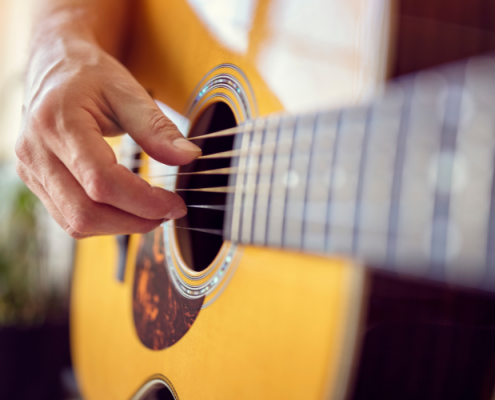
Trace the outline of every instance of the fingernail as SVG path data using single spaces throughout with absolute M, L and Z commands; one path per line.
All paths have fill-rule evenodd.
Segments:
M 187 210 L 186 210 L 179 208 L 168 213 L 165 217 L 166 219 L 170 220 L 175 219 L 179 219 L 183 217 L 187 214 Z
M 173 144 L 178 149 L 182 150 L 201 153 L 201 149 L 193 143 L 183 138 L 179 138 L 175 140 L 174 139 Z

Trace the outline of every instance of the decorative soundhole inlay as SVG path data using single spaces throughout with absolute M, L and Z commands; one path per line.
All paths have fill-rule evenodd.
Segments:
M 222 88 L 234 94 L 237 99 L 241 102 L 244 109 L 249 109 L 248 104 L 248 99 L 246 95 L 245 91 L 242 87 L 240 82 L 231 74 L 221 74 L 214 77 L 207 82 L 201 89 L 194 100 L 193 105 L 194 106 L 206 95 L 211 92 L 215 89 Z
M 228 104 L 236 116 L 237 121 L 240 123 L 257 117 L 258 112 L 252 88 L 246 76 L 240 68 L 232 64 L 221 64 L 209 71 L 194 90 L 190 98 L 187 108 L 187 117 L 194 121 L 195 116 L 204 108 L 204 104 L 214 101 L 222 101 Z
M 153 350 L 161 350 L 171 346 L 184 336 L 191 327 L 198 315 L 204 301 L 204 296 L 198 296 L 194 298 L 185 297 L 179 292 L 173 283 L 167 267 L 164 249 L 163 228 L 162 227 L 142 236 L 137 257 L 133 293 L 133 310 L 134 322 L 138 336 L 144 345 Z
M 190 276 L 177 258 L 177 251 L 170 235 L 174 233 L 167 224 L 164 224 L 164 238 L 166 263 L 168 267 L 169 275 L 172 279 L 176 289 L 183 297 L 194 299 L 215 296 L 216 292 L 222 290 L 222 285 L 230 274 L 230 268 L 237 250 L 237 246 L 230 244 L 225 245 L 226 250 L 222 252 L 219 258 L 212 267 L 199 276 Z M 210 305 L 208 301 L 203 307 Z

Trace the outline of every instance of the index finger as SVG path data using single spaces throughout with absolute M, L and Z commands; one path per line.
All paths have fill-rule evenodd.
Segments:
M 201 149 L 190 141 L 186 140 L 174 124 L 162 111 L 144 89 L 136 81 L 130 80 L 125 82 L 113 83 L 104 90 L 105 96 L 119 124 L 143 149 L 151 158 L 169 165 L 183 165 L 191 162 L 201 155 Z
M 187 209 L 182 199 L 177 195 L 158 187 L 154 187 L 123 166 L 118 164 L 113 150 L 103 138 L 96 122 L 92 117 L 90 113 L 84 110 L 80 110 L 59 127 L 58 140 L 50 139 L 48 143 L 52 151 L 66 166 L 92 200 L 101 203 L 108 204 L 127 212 L 146 219 L 176 219 L 186 215 Z

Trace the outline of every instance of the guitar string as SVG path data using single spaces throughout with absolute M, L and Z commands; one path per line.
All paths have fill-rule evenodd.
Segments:
M 222 187 L 188 189 L 177 189 L 177 191 L 197 191 L 215 193 L 238 193 L 240 192 L 235 190 L 235 186 L 224 186 Z M 192 173 L 183 173 L 186 174 L 199 174 L 203 173 L 208 174 L 230 174 L 239 173 L 235 166 L 231 168 L 223 168 L 218 171 L 213 170 L 199 171 Z M 228 207 L 229 206 L 207 205 L 188 205 L 188 207 L 193 208 L 227 211 Z M 305 218 L 298 218 L 284 217 L 283 220 L 290 219 L 288 220 L 304 223 L 310 222 L 311 226 L 320 225 L 326 226 L 325 222 L 317 221 L 309 221 Z M 242 192 L 249 193 L 253 193 L 260 184 L 253 184 L 248 186 L 244 185 Z M 200 228 L 186 228 L 180 227 L 183 229 L 187 229 L 199 231 L 203 231 L 204 233 L 219 234 L 222 230 L 217 230 L 216 232 L 210 231 Z M 356 228 L 350 219 L 347 228 L 350 231 L 355 231 Z M 338 213 L 339 205 L 333 204 L 332 209 Z M 359 230 L 361 232 L 364 230 L 361 223 Z M 169 176 L 179 175 L 181 174 L 165 174 Z M 352 202 L 352 207 L 356 208 L 356 203 Z M 275 196 L 271 195 L 266 197 L 274 198 Z M 386 232 L 382 232 L 382 234 L 386 234 Z M 284 196 L 278 196 L 279 197 L 286 197 Z
M 247 125 L 242 125 L 236 127 L 227 129 L 220 131 L 199 136 L 193 137 L 186 137 L 187 140 L 191 141 L 203 139 L 210 139 L 222 137 L 233 136 L 239 134 L 249 133 L 253 130 L 246 129 Z M 114 151 L 121 156 L 123 156 L 131 158 L 142 154 L 142 149 L 137 150 L 133 149 L 127 152 L 128 148 L 119 148 L 116 151 L 114 147 Z M 241 127 L 244 130 L 240 130 Z
M 257 166 L 250 165 L 251 168 L 245 168 L 244 171 L 240 171 L 238 167 L 222 168 L 215 170 L 197 171 L 189 173 L 181 173 L 157 175 L 149 175 L 150 178 L 156 178 L 163 178 L 184 175 L 215 174 L 223 175 L 224 174 L 233 175 L 231 174 L 250 173 L 246 170 L 252 169 L 256 169 Z M 175 189 L 179 192 L 192 191 L 196 191 L 214 193 L 239 193 L 235 186 L 225 186 L 221 187 L 202 188 L 192 189 Z M 187 207 L 208 210 L 225 211 L 229 209 L 228 205 L 223 206 L 219 205 L 206 205 L 208 204 L 196 205 L 187 205 Z M 202 228 L 182 227 L 177 228 L 201 232 L 216 235 L 223 235 L 222 230 L 215 230 Z M 286 217 L 282 218 L 292 221 L 300 222 L 305 224 L 309 222 L 313 227 L 314 225 L 326 225 L 320 221 L 308 221 L 308 218 L 299 218 Z M 242 192 L 252 193 L 262 185 L 258 183 L 246 186 L 244 186 Z M 263 197 L 270 197 L 276 203 L 276 197 L 281 197 L 274 195 L 259 195 Z M 354 228 L 352 221 L 349 221 L 346 228 L 350 231 Z M 249 156 L 256 155 L 252 153 L 261 153 L 250 151 L 252 147 L 245 152 Z M 334 204 L 334 209 L 341 208 Z M 270 172 L 274 165 L 270 165 Z M 283 185 L 287 188 L 287 183 Z M 291 200 L 291 204 L 295 203 Z M 351 207 L 355 207 L 354 203 Z M 270 187 L 274 186 L 272 183 Z M 258 163 L 262 165 L 264 163 Z
M 222 211 L 226 211 L 232 208 L 231 206 L 225 205 L 185 205 L 189 208 L 208 209 Z
M 296 140 L 265 144 L 258 146 L 251 146 L 245 149 L 238 149 L 215 153 L 199 157 L 198 159 L 213 159 L 230 158 L 244 156 L 250 157 L 262 155 L 270 155 L 276 152 L 278 155 L 287 154 L 291 156 L 295 156 L 302 153 L 293 153 L 292 148 Z M 154 179 L 185 175 L 215 174 L 222 175 L 230 175 L 244 173 L 249 174 L 248 168 L 241 172 L 235 167 L 223 168 L 216 170 L 197 171 L 186 173 L 165 174 L 161 175 L 139 174 L 140 176 Z M 188 140 L 195 140 L 229 136 L 238 134 L 253 133 L 256 129 L 252 126 L 244 126 L 232 128 L 226 130 L 196 137 Z M 231 186 L 224 186 L 222 187 L 184 189 L 175 189 L 179 192 L 192 191 L 197 191 L 213 193 L 236 193 L 235 187 Z M 207 205 L 189 205 L 190 208 L 198 208 L 216 210 L 226 210 L 227 207 Z M 251 193 L 260 185 L 251 185 L 250 187 L 244 186 L 242 192 Z M 134 167 L 142 166 L 146 164 L 147 160 L 133 161 Z M 282 151 L 276 148 L 280 146 L 288 145 L 286 149 L 282 147 Z M 214 230 L 206 230 L 201 230 L 206 233 L 212 233 Z M 257 166 L 249 165 L 254 167 L 265 164 L 262 162 L 258 162 Z M 200 228 L 189 228 L 192 230 L 200 231 Z M 302 145 L 306 141 L 302 140 L 297 141 Z M 271 171 L 274 165 L 269 165 Z M 309 149 L 310 154 L 315 153 Z M 286 183 L 285 187 L 288 188 Z
M 151 184 L 161 186 L 167 182 L 167 178 L 182 176 L 207 175 L 248 175 L 256 171 L 260 175 L 271 175 L 273 172 L 274 165 L 262 162 L 260 163 L 250 163 L 246 168 L 232 167 L 222 168 L 210 170 L 156 175 L 146 174 L 137 174 L 141 177 L 148 178 Z M 282 178 L 282 182 L 278 182 L 279 186 L 281 184 L 286 188 L 296 189 L 298 185 L 298 171 L 293 171 L 289 169 L 286 171 L 282 171 L 277 175 Z M 176 189 L 176 191 L 197 191 L 215 193 L 235 193 L 235 186 L 219 186 L 215 187 L 191 188 L 186 189 L 182 188 Z M 266 183 L 262 184 L 258 183 L 254 185 L 244 186 L 244 193 L 253 193 L 259 185 L 263 185 L 268 187 Z M 325 175 L 314 175 L 309 178 L 311 180 L 324 180 L 329 177 Z M 297 182 L 290 182 L 293 178 Z M 302 153 L 295 153 L 296 156 Z
M 389 204 L 369 201 L 360 201 L 356 203 L 363 207 L 370 210 L 372 209 L 376 211 L 384 211 Z M 234 207 L 231 205 L 222 205 L 200 204 L 185 205 L 190 208 L 209 209 L 223 211 L 229 210 Z M 354 201 L 342 201 L 336 200 L 331 202 L 332 206 L 339 209 L 339 212 L 343 212 L 351 209 L 355 206 L 356 202 Z M 321 199 L 322 200 L 315 200 L 312 204 L 311 214 L 317 214 L 321 211 L 323 212 L 328 204 L 325 200 Z M 289 205 L 296 210 L 303 212 L 304 208 L 304 199 L 295 200 L 290 200 Z M 273 205 L 276 207 L 284 202 L 279 199 L 274 198 Z M 300 221 L 305 220 L 310 221 L 314 217 L 308 217 L 306 218 L 294 218 L 292 219 Z M 246 205 L 250 207 L 254 205 L 254 202 L 250 202 Z M 324 219 L 322 224 L 327 225 L 327 223 Z M 306 214 L 310 216 L 310 213 Z M 321 222 L 319 219 L 317 222 Z M 353 219 L 352 215 L 350 218 Z
M 280 188 L 292 190 L 293 193 L 298 188 L 292 187 L 290 183 L 279 182 L 279 183 L 270 184 L 270 183 L 257 184 L 243 185 L 243 190 L 237 189 L 236 191 L 237 186 L 233 185 L 229 186 L 203 187 L 204 188 L 177 188 L 173 191 L 180 192 L 195 192 L 218 193 L 229 193 L 250 194 L 254 194 L 258 188 L 266 189 L 276 187 L 274 186 L 279 186 Z M 273 198 L 277 198 L 277 195 L 269 195 Z M 321 190 L 322 196 L 326 193 Z M 304 191 L 300 193 L 304 196 L 305 192 Z M 313 196 L 314 195 L 319 192 L 313 192 Z
M 221 152 L 199 157 L 195 160 L 211 159 L 209 160 L 220 159 L 225 159 L 246 156 L 246 157 L 264 155 L 272 155 L 276 153 L 278 155 L 291 155 L 291 151 L 287 149 L 283 149 L 287 151 L 275 151 L 275 145 L 270 143 L 270 147 L 253 150 L 248 149 L 244 150 L 239 149 L 226 152 Z M 150 166 L 148 160 L 138 160 L 136 161 L 132 160 L 129 163 L 122 161 L 119 164 L 123 165 L 130 169 L 143 167 L 144 166 Z M 206 174 L 206 171 L 194 171 L 196 172 L 165 174 L 155 176 L 151 174 L 140 173 L 139 176 L 144 177 L 157 177 L 166 176 L 183 175 Z M 313 152 L 308 149 L 308 151 L 304 151 L 292 152 L 292 156 L 301 156 L 309 153 L 314 156 L 322 155 L 327 153 L 320 150 Z M 476 151 L 483 148 L 482 144 L 470 144 L 464 146 L 465 151 Z M 299 142 L 295 145 L 300 145 L 309 144 L 304 142 Z M 252 163 L 248 163 L 253 167 L 256 166 Z M 262 162 L 256 165 L 263 165 L 263 162 Z M 287 142 L 283 144 L 290 144 Z
M 238 149 L 210 154 L 197 158 L 197 160 L 206 160 L 225 159 L 239 157 L 248 157 L 267 156 L 275 154 L 280 155 L 284 155 L 301 156 L 309 153 L 314 156 L 328 154 L 323 150 L 313 151 L 309 148 L 304 151 L 299 150 L 296 152 L 291 151 L 291 144 L 295 144 L 298 148 L 300 146 L 311 145 L 309 140 L 300 139 L 292 141 L 291 140 L 278 143 L 270 143 L 259 146 L 255 146 L 245 149 Z M 221 168 L 216 171 L 212 170 L 188 172 L 153 175 L 149 173 L 138 173 L 139 176 L 145 178 L 151 178 L 168 177 L 186 175 L 213 174 L 229 175 L 237 172 L 226 168 Z M 145 166 L 153 167 L 147 159 L 143 160 L 135 160 L 131 159 L 130 162 L 120 161 L 120 164 L 125 166 L 130 169 L 139 168 Z M 483 148 L 482 143 L 472 143 L 463 147 L 470 147 L 466 151 L 476 151 Z M 256 163 L 250 162 L 248 166 L 254 168 L 265 165 L 272 167 L 263 161 Z M 334 144 L 333 141 L 326 139 L 327 143 L 331 148 Z M 326 147 L 324 141 L 320 147 Z M 281 149 L 277 150 L 278 145 Z
M 238 174 L 239 172 L 237 167 L 229 167 L 225 168 L 221 168 L 210 170 L 186 172 L 163 174 L 154 175 L 150 174 L 141 174 L 138 176 L 145 177 L 151 179 L 165 178 L 178 176 L 201 175 L 227 175 Z
M 234 186 L 225 186 L 205 188 L 180 189 L 176 189 L 176 192 L 183 192 L 190 191 L 216 193 L 248 193 L 252 194 L 259 187 L 264 186 L 271 187 L 283 185 L 287 188 L 288 184 L 289 183 L 279 182 L 278 183 L 269 185 L 265 184 L 264 185 L 257 183 L 249 185 L 245 185 L 240 191 Z M 229 207 L 225 206 L 202 204 L 193 204 L 186 207 L 209 210 L 227 211 Z M 202 228 L 193 228 L 179 227 L 177 228 L 186 229 L 216 235 L 220 235 L 223 230 L 214 230 Z M 312 225 L 321 225 L 325 226 L 325 224 L 320 221 L 310 221 L 306 218 L 300 218 L 286 217 L 285 219 L 292 221 L 300 222 L 304 223 L 308 222 Z M 221 174 L 227 174 L 240 173 L 237 167 L 219 169 Z M 258 194 L 262 197 L 270 197 L 275 204 L 278 198 L 285 198 L 285 196 L 279 196 L 272 194 L 268 195 Z M 337 212 L 340 209 L 347 210 L 348 206 L 343 206 L 340 204 L 333 204 L 332 209 Z M 216 173 L 215 170 L 208 170 L 206 171 L 198 171 L 198 173 Z M 347 229 L 352 230 L 352 222 L 349 222 Z M 318 193 L 313 193 L 313 196 L 318 197 Z M 293 199 L 290 204 L 295 205 Z M 171 176 L 180 174 L 167 174 Z M 352 207 L 355 207 L 355 203 L 352 203 Z M 187 174 L 195 174 L 193 173 L 184 173 Z M 361 226 L 360 231 L 363 230 Z
M 320 226 L 325 226 L 325 223 L 320 220 L 322 219 L 309 218 L 306 214 L 301 218 L 287 217 L 277 219 L 284 219 L 290 222 L 299 222 L 305 224 L 305 231 L 310 231 L 309 227 Z M 226 211 L 234 207 L 231 205 L 200 205 L 195 204 L 191 205 L 185 205 L 190 208 L 219 211 Z M 203 228 L 198 228 L 175 226 L 181 229 L 185 229 L 197 231 L 210 234 L 221 235 L 223 230 L 215 230 Z M 335 208 L 338 210 L 339 208 L 346 209 L 355 206 L 352 204 L 334 204 Z M 352 221 L 350 221 L 344 226 L 340 226 L 340 229 L 348 229 L 349 231 L 353 229 Z M 326 205 L 322 202 L 313 204 L 313 209 L 319 207 L 323 210 Z M 302 206 L 304 202 L 303 200 L 296 205 Z M 361 226 L 360 231 L 363 230 Z M 385 235 L 385 232 L 381 233 Z M 273 220 L 277 218 L 272 218 Z
M 271 155 L 275 153 L 282 155 L 286 154 L 291 155 L 291 148 L 292 141 L 283 141 L 279 143 L 269 143 L 259 146 L 254 146 L 244 149 L 238 149 L 214 153 L 198 157 L 196 160 L 205 160 L 224 159 L 238 157 L 248 156 Z M 148 160 L 130 160 L 130 162 L 120 162 L 128 168 L 138 168 L 147 165 Z M 311 143 L 307 140 L 300 139 L 294 144 L 301 146 L 310 144 Z M 297 156 L 299 154 L 306 154 L 309 150 L 304 152 L 299 152 L 293 155 Z M 283 150 L 276 151 L 277 147 Z M 144 174 L 140 174 L 142 177 Z
M 262 129 L 260 122 L 258 122 L 259 126 L 255 126 L 255 123 L 251 122 L 247 125 L 242 125 L 224 130 L 199 136 L 187 138 L 186 139 L 190 141 L 202 139 L 209 139 L 247 133 L 252 133 L 257 129 Z M 227 158 L 248 155 L 256 148 L 259 150 L 266 150 L 267 146 L 277 147 L 286 144 L 289 148 L 292 144 L 290 140 L 285 142 L 271 143 L 264 143 L 260 146 L 253 146 L 244 150 L 244 154 L 241 149 L 231 150 L 232 155 L 227 154 L 230 152 L 223 152 L 215 153 L 198 157 L 197 159 L 214 159 L 213 155 L 218 155 L 218 158 Z M 138 151 L 128 152 L 116 151 L 122 157 L 129 157 L 132 161 L 136 161 L 131 157 L 143 154 L 141 149 Z M 291 119 L 288 119 L 284 121 L 281 127 L 283 129 L 289 129 L 294 127 L 296 122 L 295 118 Z M 298 144 L 310 144 L 309 140 L 300 139 Z M 333 127 L 335 123 L 327 123 L 329 129 Z M 360 123 L 361 121 L 357 119 L 354 123 Z M 136 167 L 143 165 L 142 163 L 140 164 L 136 164 Z M 266 120 L 261 119 L 257 121 L 264 121 Z M 306 116 L 310 117 L 312 115 L 309 114 Z M 257 153 L 252 155 L 258 155 Z M 348 122 L 352 123 L 353 121 Z M 142 161 L 146 160 L 137 160 Z
M 225 152 L 220 152 L 200 157 L 199 159 L 211 159 L 240 157 L 238 156 L 254 157 L 258 156 L 258 163 L 249 163 L 248 167 L 241 170 L 237 167 L 221 168 L 214 170 L 197 171 L 191 172 L 155 175 L 149 174 L 138 174 L 142 177 L 147 177 L 151 179 L 152 183 L 160 183 L 159 178 L 163 178 L 187 175 L 222 175 L 249 174 L 251 169 L 255 170 L 259 175 L 260 171 L 259 165 L 263 170 L 263 164 L 267 167 L 269 174 L 273 173 L 274 164 L 260 162 L 261 158 L 260 155 L 286 154 L 293 157 L 303 153 L 292 151 L 293 146 L 296 142 L 302 145 L 310 141 L 302 139 L 297 140 L 295 138 L 291 140 L 253 146 L 243 149 L 232 150 Z M 223 186 L 219 187 L 182 189 L 176 189 L 176 192 L 189 192 L 193 191 L 197 192 L 220 193 L 239 193 L 235 186 Z M 224 211 L 228 210 L 228 206 L 208 205 L 199 205 L 187 205 L 187 207 L 208 210 Z M 232 129 L 211 134 L 204 136 L 211 137 L 217 137 L 230 135 L 240 133 L 253 133 L 255 130 L 245 130 L 241 132 Z M 195 228 L 177 227 L 179 228 L 192 230 L 210 234 L 221 234 L 222 230 L 215 230 L 200 228 Z M 250 186 L 245 185 L 240 192 L 253 194 L 261 185 L 258 183 Z M 142 160 L 133 163 L 135 167 L 144 165 L 149 160 Z M 289 219 L 304 223 L 309 222 L 304 218 L 298 219 L 290 218 Z M 263 197 L 269 197 L 276 202 L 276 195 L 260 195 Z M 286 190 L 289 188 L 288 182 L 284 184 Z M 316 154 L 308 148 L 309 153 Z M 282 150 L 276 147 L 281 144 Z M 286 148 L 282 147 L 286 144 Z
M 269 120 L 273 120 L 278 119 L 279 123 L 283 120 L 283 128 L 290 128 L 295 126 L 296 121 L 296 117 L 289 118 L 286 116 L 281 116 L 273 115 L 269 118 L 261 118 L 255 121 L 249 121 L 242 125 L 220 131 L 198 136 L 185 138 L 190 141 L 205 139 L 215 138 L 229 136 L 233 136 L 238 134 L 251 133 L 255 130 L 259 129 L 261 131 L 267 122 Z M 311 114 L 306 114 L 307 117 L 311 117 Z
M 222 137 L 233 136 L 239 134 L 247 133 L 250 130 L 246 129 L 248 125 L 242 125 L 240 126 L 216 132 L 198 136 L 185 138 L 190 141 L 205 139 L 216 138 Z M 240 128 L 244 128 L 241 131 Z
M 249 121 L 248 123 L 231 128 L 199 136 L 193 137 L 186 137 L 185 139 L 191 141 L 203 139 L 210 139 L 229 136 L 233 136 L 238 134 L 251 133 L 257 129 L 255 122 Z M 124 157 L 129 157 L 132 161 L 134 157 L 143 154 L 141 147 L 139 150 L 135 150 L 127 151 L 127 148 L 120 148 L 117 150 L 113 149 L 119 156 Z M 295 119 L 285 119 L 283 128 L 291 128 L 295 123 Z M 260 119 L 256 121 L 265 121 L 265 119 Z M 269 118 L 277 118 L 273 116 Z M 205 158 L 208 156 L 203 156 L 201 157 Z M 310 115 L 308 113 L 308 118 Z M 277 117 L 280 119 L 282 117 Z
M 306 220 L 289 217 L 287 218 L 281 216 L 273 218 L 271 218 L 272 222 L 276 220 L 281 223 L 284 221 L 289 222 L 306 223 L 306 232 L 309 233 L 314 230 L 319 233 L 326 227 L 326 223 L 320 218 L 314 218 L 310 220 Z M 344 221 L 334 221 L 333 224 L 332 229 L 344 231 L 350 234 L 355 230 L 354 221 L 352 217 Z M 366 233 L 369 234 L 387 236 L 389 235 L 386 229 L 379 230 L 371 223 L 369 227 L 364 224 L 360 224 L 359 230 L 360 234 Z M 213 229 L 193 227 L 185 227 L 174 224 L 174 227 L 181 229 L 192 230 L 210 234 L 223 235 L 223 230 L 219 229 Z M 420 232 L 409 231 L 401 233 L 401 236 L 406 236 L 412 239 L 415 238 L 420 237 Z M 398 236 L 397 232 L 394 236 Z M 170 222 L 168 221 L 164 223 Z
M 159 175 L 155 175 L 139 174 L 140 177 L 148 179 L 152 182 L 157 183 L 163 182 L 167 182 L 169 178 L 180 176 L 212 175 L 232 175 L 255 174 L 257 167 L 262 166 L 257 170 L 261 172 L 255 175 L 264 176 L 271 175 L 271 169 L 269 164 L 260 164 L 258 165 L 252 165 L 248 168 L 240 169 L 237 167 L 220 168 L 217 170 L 210 170 L 189 172 L 179 173 L 174 173 Z M 316 178 L 320 178 L 322 177 L 313 175 L 308 178 L 311 180 Z M 291 170 L 287 170 L 284 174 L 285 175 L 295 171 Z
M 200 232 L 214 235 L 223 236 L 223 230 L 219 229 L 212 229 L 200 228 L 184 227 L 176 225 L 174 227 L 176 228 L 193 231 L 197 231 Z

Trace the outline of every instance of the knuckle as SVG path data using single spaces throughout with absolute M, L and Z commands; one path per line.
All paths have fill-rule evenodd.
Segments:
M 111 79 L 109 80 L 105 80 L 102 84 L 102 88 L 104 92 L 111 94 L 120 98 L 131 99 L 135 97 L 136 93 L 136 84 L 134 81 L 126 79 Z
M 18 160 L 16 163 L 16 171 L 19 177 L 25 182 L 28 180 L 29 176 L 27 171 L 24 165 Z
M 67 233 L 69 233 L 74 238 L 73 234 L 80 236 L 81 235 L 85 236 L 94 234 L 96 230 L 96 225 L 93 219 L 90 214 L 86 211 L 79 211 L 69 218 L 68 222 L 70 229 L 66 229 Z
M 31 162 L 32 156 L 31 147 L 28 142 L 24 135 L 21 135 L 17 140 L 15 146 L 15 153 L 17 157 L 21 162 L 25 164 L 29 164 Z M 18 162 L 17 166 L 18 170 L 18 172 L 20 167 Z
M 54 94 L 49 93 L 37 104 L 33 105 L 28 115 L 28 124 L 32 129 L 33 133 L 37 133 L 41 132 L 50 131 L 54 129 L 56 125 L 55 110 L 59 109 L 58 104 L 59 99 L 55 98 Z
M 87 238 L 93 236 L 92 234 L 85 234 L 78 232 L 71 227 L 69 226 L 65 228 L 66 233 L 74 239 L 79 240 L 77 239 L 82 239 Z
M 148 134 L 153 136 L 163 134 L 171 131 L 174 127 L 173 123 L 159 111 L 154 109 L 149 112 L 148 118 L 148 125 L 150 130 Z
M 111 188 L 104 175 L 101 171 L 93 170 L 86 173 L 83 178 L 83 186 L 87 194 L 90 198 L 92 200 L 99 203 L 106 203 L 110 201 L 112 196 Z

